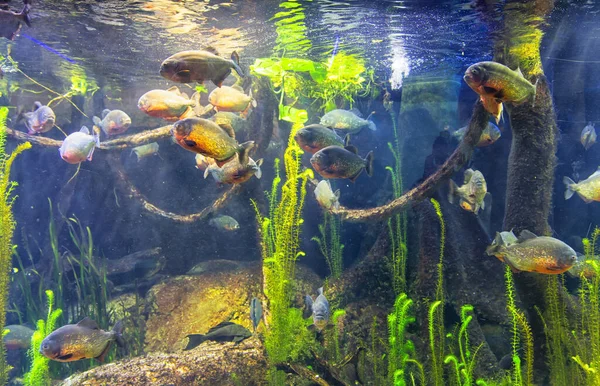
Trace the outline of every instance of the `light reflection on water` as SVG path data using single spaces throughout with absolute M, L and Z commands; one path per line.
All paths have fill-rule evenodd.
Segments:
M 392 84 L 399 86 L 402 74 L 440 68 L 455 69 L 489 51 L 485 28 L 469 5 L 470 1 L 430 2 L 382 1 L 372 2 L 353 0 L 287 1 L 288 6 L 279 7 L 280 1 L 235 1 L 231 2 L 154 0 L 144 1 L 76 1 L 38 0 L 32 12 L 33 28 L 25 28 L 21 31 L 84 66 L 86 73 L 100 84 L 117 83 L 124 87 L 152 80 L 159 83 L 158 66 L 163 59 L 178 51 L 213 46 L 227 57 L 235 50 L 239 52 L 244 66 L 251 64 L 255 58 L 270 56 L 276 46 L 276 27 L 290 25 L 309 40 L 297 43 L 303 47 L 297 52 L 321 60 L 332 53 L 335 42 L 339 40 L 339 50 L 363 55 L 381 78 L 393 79 Z M 14 58 L 33 74 L 54 81 L 69 82 L 71 69 L 60 56 L 47 52 L 34 42 L 21 36 L 13 44 Z M 7 41 L 1 41 L 0 52 L 6 52 Z M 302 13 L 293 13 L 297 3 Z M 273 17 L 289 11 L 289 16 Z

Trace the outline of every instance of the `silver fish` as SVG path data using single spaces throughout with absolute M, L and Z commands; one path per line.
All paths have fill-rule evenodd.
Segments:
M 96 134 L 90 135 L 89 129 L 84 125 L 78 132 L 75 132 L 66 137 L 59 149 L 59 153 L 62 159 L 71 164 L 76 164 L 86 160 L 91 161 L 95 147 L 99 144 L 99 139 Z
M 95 116 L 93 117 L 93 121 L 95 125 L 101 128 L 104 132 L 108 136 L 120 134 L 126 131 L 130 126 L 132 122 L 130 117 L 124 112 L 120 110 L 112 110 L 105 109 L 102 113 L 102 119 Z
M 596 143 L 597 138 L 597 134 L 594 126 L 591 122 L 586 126 L 585 126 L 581 133 L 580 140 L 582 145 L 584 146 L 585 150 L 587 150 Z
M 317 298 L 313 302 L 312 298 L 308 295 L 305 296 L 305 302 L 307 307 L 312 311 L 313 323 L 316 329 L 320 331 L 324 329 L 327 325 L 329 321 L 330 314 L 330 310 L 329 303 L 323 293 L 323 287 L 318 288 L 318 294 Z
M 321 125 L 334 129 L 346 132 L 351 134 L 358 133 L 362 128 L 367 127 L 373 131 L 377 130 L 374 122 L 370 120 L 372 113 L 365 120 L 352 111 L 336 109 L 325 114 L 320 120 Z
M 23 119 L 28 130 L 28 134 L 33 135 L 31 134 L 45 133 L 53 128 L 56 120 L 55 112 L 50 107 L 42 105 L 41 103 L 36 101 L 34 104 L 34 111 L 20 114 L 18 120 Z

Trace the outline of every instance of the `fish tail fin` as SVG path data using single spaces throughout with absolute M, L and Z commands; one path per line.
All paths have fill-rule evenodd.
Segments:
M 238 74 L 242 77 L 245 77 L 245 75 L 239 64 L 239 56 L 236 51 L 233 51 L 231 55 L 231 59 L 232 61 L 233 67 Z
M 122 320 L 119 320 L 114 326 L 112 330 L 116 342 L 119 347 L 125 347 L 125 342 L 123 338 L 124 325 Z
M 565 200 L 567 200 L 571 198 L 575 192 L 575 190 L 573 188 L 574 185 L 576 185 L 576 183 L 568 177 L 565 176 L 563 179 L 563 182 L 566 186 L 565 196 Z
M 200 108 L 202 107 L 200 101 L 201 95 L 199 92 L 195 92 L 190 98 L 193 104 L 193 107 L 196 108 Z
M 245 165 L 248 163 L 249 157 L 249 151 L 253 149 L 255 142 L 253 141 L 249 141 L 242 143 L 238 152 L 239 161 L 241 165 Z
M 375 113 L 375 111 L 374 111 L 369 114 L 369 115 L 366 119 L 368 122 L 368 128 L 373 131 L 376 131 L 377 129 L 375 124 L 372 120 L 372 117 Z
M 184 350 L 190 350 L 198 346 L 202 343 L 207 339 L 205 335 L 201 334 L 191 334 L 187 336 L 188 340 L 188 343 Z
M 449 186 L 448 199 L 449 203 L 454 204 L 454 202 L 456 194 L 458 187 L 456 183 L 451 179 L 449 181 Z
M 28 3 L 25 3 L 25 5 L 20 14 L 23 20 L 28 27 L 31 27 L 31 20 L 29 16 L 30 6 Z
M 370 151 L 367 155 L 365 159 L 366 162 L 365 169 L 368 176 L 371 177 L 373 173 L 373 162 L 374 158 L 373 151 Z

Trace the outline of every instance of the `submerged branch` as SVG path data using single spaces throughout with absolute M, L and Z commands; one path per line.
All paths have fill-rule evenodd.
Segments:
M 167 125 L 156 129 L 143 131 L 139 133 L 129 135 L 101 142 L 97 148 L 101 150 L 121 150 L 142 145 L 162 139 L 170 137 L 170 133 L 171 125 Z M 11 137 L 19 141 L 28 141 L 32 143 L 32 145 L 46 147 L 61 147 L 62 141 L 49 138 L 37 135 L 30 135 L 24 132 L 8 128 L 5 128 L 8 137 Z
M 145 210 L 155 215 L 170 219 L 177 222 L 186 223 L 190 223 L 202 220 L 214 211 L 222 207 L 227 201 L 231 197 L 238 193 L 240 189 L 240 185 L 236 184 L 223 194 L 212 204 L 206 207 L 199 212 L 186 215 L 182 215 L 166 211 L 149 202 L 146 198 L 129 180 L 119 158 L 115 156 L 109 164 L 117 177 L 117 180 L 123 192 L 130 198 L 134 199 L 140 203 Z
M 472 117 L 469 123 L 468 128 L 462 141 L 454 152 L 438 170 L 419 185 L 405 193 L 401 196 L 387 204 L 378 207 L 366 209 L 350 209 L 342 207 L 332 212 L 341 216 L 344 221 L 355 222 L 381 221 L 405 210 L 410 206 L 426 198 L 432 191 L 436 189 L 441 182 L 449 178 L 469 160 L 474 149 L 480 137 L 488 122 L 489 116 L 479 100 L 475 105 Z

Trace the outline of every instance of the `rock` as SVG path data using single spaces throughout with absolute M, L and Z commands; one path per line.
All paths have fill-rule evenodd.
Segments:
M 204 334 L 211 328 L 224 321 L 230 321 L 241 325 L 252 331 L 249 309 L 250 300 L 256 296 L 260 298 L 262 290 L 262 272 L 260 263 L 236 265 L 236 269 L 223 272 L 208 271 L 192 276 L 180 276 L 168 279 L 151 288 L 146 298 L 146 309 L 150 312 L 146 323 L 145 352 L 173 352 L 183 348 L 187 343 L 186 336 L 190 334 Z M 297 296 L 294 303 L 297 307 L 302 305 L 304 293 L 313 293 L 322 284 L 318 277 L 311 271 L 298 266 L 296 271 L 297 277 Z
M 108 385 L 131 386 L 162 385 L 176 386 L 205 385 L 213 386 L 242 384 L 247 385 L 265 385 L 267 362 L 261 342 L 255 336 L 237 344 L 229 342 L 225 343 L 207 342 L 192 350 L 174 353 L 153 353 L 144 356 L 104 365 L 92 369 L 86 372 L 72 376 L 60 384 L 63 386 L 95 386 Z

